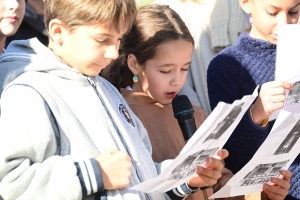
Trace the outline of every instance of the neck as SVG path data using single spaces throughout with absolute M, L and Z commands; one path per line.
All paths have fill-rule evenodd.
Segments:
M 3 53 L 3 50 L 5 45 L 6 37 L 0 37 L 0 53 Z

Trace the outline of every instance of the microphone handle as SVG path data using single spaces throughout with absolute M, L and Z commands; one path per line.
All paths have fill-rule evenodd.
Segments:
M 195 120 L 193 116 L 188 118 L 187 120 L 187 117 L 183 115 L 179 115 L 177 119 L 183 135 L 186 142 L 191 138 L 196 131 L 197 129 L 195 124 Z

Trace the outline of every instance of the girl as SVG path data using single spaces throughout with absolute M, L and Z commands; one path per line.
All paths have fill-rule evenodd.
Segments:
M 246 32 L 240 35 L 239 40 L 232 46 L 227 48 L 218 54 L 210 63 L 207 74 L 208 90 L 211 108 L 214 109 L 219 101 L 230 103 L 237 99 L 241 98 L 245 95 L 251 94 L 257 85 L 262 85 L 257 99 L 245 115 L 224 147 L 229 150 L 230 156 L 226 161 L 226 166 L 234 173 L 238 172 L 251 158 L 268 135 L 272 127 L 274 122 L 268 123 L 268 117 L 276 110 L 282 108 L 285 97 L 285 89 L 291 90 L 292 86 L 288 82 L 280 81 L 274 81 L 275 61 L 277 37 L 277 24 L 297 24 L 299 17 L 299 0 L 240 0 L 240 4 L 244 11 L 252 15 L 252 27 L 250 33 Z M 291 187 L 289 195 L 286 199 L 300 199 L 298 173 L 300 169 L 300 157 L 298 156 L 290 168 L 293 175 L 291 181 Z
M 0 22 L 0 53 L 3 53 L 6 39 L 6 37 L 10 36 L 14 34 L 15 34 L 21 23 L 23 19 L 25 12 L 25 0 L 2 0 L 0 3 L 0 11 L 1 15 Z
M 136 115 L 140 118 L 148 132 L 153 149 L 152 157 L 155 162 L 159 162 L 163 160 L 175 158 L 183 147 L 185 143 L 179 126 L 173 115 L 171 103 L 184 84 L 189 66 L 191 62 L 194 42 L 192 37 L 179 15 L 167 6 L 153 5 L 149 5 L 139 9 L 136 19 L 130 33 L 123 37 L 120 49 L 122 53 L 118 59 L 113 62 L 107 69 L 105 69 L 102 75 L 115 85 L 120 91 Z M 205 119 L 204 111 L 201 108 L 194 106 L 196 123 L 198 128 Z M 275 195 L 281 199 L 285 196 L 283 192 L 288 190 L 284 187 L 276 192 L 265 190 L 269 197 Z M 205 199 L 206 193 L 212 191 L 200 191 L 188 197 L 192 199 Z M 282 186 L 289 183 L 285 180 L 275 179 Z M 286 178 L 289 179 L 289 174 L 287 171 Z M 204 170 L 201 166 L 198 170 Z M 273 190 L 278 188 L 271 187 Z

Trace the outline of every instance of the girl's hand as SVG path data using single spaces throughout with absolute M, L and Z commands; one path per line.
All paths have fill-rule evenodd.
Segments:
M 290 179 L 292 174 L 290 171 L 286 170 L 282 170 L 281 173 L 282 177 L 280 178 L 272 177 L 271 180 L 272 184 L 271 185 L 266 183 L 263 186 L 263 190 L 267 195 L 268 199 L 275 200 L 282 200 L 287 196 L 289 188 L 290 188 Z
M 285 93 L 285 89 L 292 90 L 292 85 L 289 83 L 285 81 L 271 81 L 273 82 L 268 82 L 263 84 L 260 91 L 259 95 L 256 101 L 252 106 L 251 108 L 252 112 L 252 116 L 255 124 L 260 125 L 262 124 L 264 120 L 269 118 L 274 111 L 282 108 L 284 104 L 286 97 Z
M 206 167 L 198 167 L 197 170 L 197 174 L 199 175 L 189 180 L 188 183 L 189 187 L 195 188 L 196 187 L 201 187 L 214 185 L 216 184 L 218 179 L 222 176 L 221 172 L 224 167 L 224 164 L 222 160 L 229 156 L 228 150 L 222 149 L 217 152 L 217 154 L 219 158 L 216 158 L 208 157 Z

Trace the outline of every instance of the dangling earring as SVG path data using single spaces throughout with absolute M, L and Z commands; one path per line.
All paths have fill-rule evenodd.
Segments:
M 132 79 L 134 83 L 135 81 L 135 83 L 138 82 L 138 78 L 137 75 L 134 75 Z

